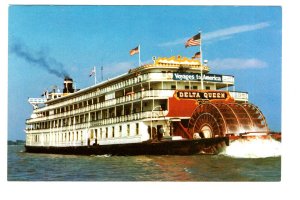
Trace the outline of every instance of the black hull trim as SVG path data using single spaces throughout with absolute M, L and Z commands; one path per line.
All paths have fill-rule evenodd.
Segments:
M 53 146 L 25 146 L 26 152 L 33 153 L 44 153 L 61 154 L 84 155 L 102 155 L 106 154 L 113 155 L 181 155 L 204 154 L 218 154 L 224 147 L 229 145 L 229 137 L 219 137 L 217 138 L 198 139 L 192 140 L 165 141 L 155 142 L 144 142 L 140 143 L 120 144 L 104 145 L 82 146 L 55 147 Z

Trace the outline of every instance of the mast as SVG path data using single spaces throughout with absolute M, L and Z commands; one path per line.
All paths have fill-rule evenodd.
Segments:
M 139 51 L 139 66 L 141 66 L 141 55 L 140 57 L 141 52 L 140 43 L 138 47 Z
M 103 81 L 103 66 L 101 66 L 101 81 Z
M 200 58 L 199 58 L 201 70 L 201 90 L 205 89 L 204 88 L 203 83 L 203 64 L 202 59 L 203 55 L 202 50 L 202 42 L 201 35 L 201 31 L 199 31 L 200 36 L 199 41 L 200 39 L 199 46 Z
M 96 86 L 97 80 L 96 76 L 97 78 L 96 67 L 94 65 L 94 74 L 95 72 L 94 77 L 94 82 Z

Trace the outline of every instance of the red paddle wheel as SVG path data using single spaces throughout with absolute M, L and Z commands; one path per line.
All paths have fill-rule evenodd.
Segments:
M 209 138 L 214 137 L 229 136 L 233 137 L 245 135 L 250 134 L 267 134 L 269 130 L 264 116 L 257 106 L 249 103 L 222 103 L 204 102 L 199 105 L 193 112 L 188 125 L 188 130 L 190 135 L 193 135 L 194 138 Z

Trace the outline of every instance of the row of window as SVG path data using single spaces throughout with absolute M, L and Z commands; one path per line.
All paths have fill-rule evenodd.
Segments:
M 93 122 L 99 120 L 112 118 L 116 117 L 127 116 L 131 114 L 150 111 L 156 106 L 152 106 L 152 100 L 151 103 L 147 102 L 143 102 L 143 104 L 138 103 L 133 105 L 129 104 L 122 106 L 114 107 L 97 111 L 69 117 L 46 121 L 33 123 L 34 124 L 27 124 L 26 127 L 27 130 L 35 130 L 55 128 L 72 126 L 73 125 L 81 124 L 89 122 Z M 167 100 L 156 100 L 157 104 L 155 105 L 160 105 L 161 109 L 163 110 L 167 110 L 168 105 L 167 104 Z
M 54 109 L 50 111 L 41 112 L 42 116 L 47 116 L 55 114 L 58 114 L 74 110 L 82 108 L 84 108 L 90 105 L 94 105 L 98 103 L 102 103 L 106 101 L 106 100 L 110 100 L 112 98 L 108 99 L 104 99 L 107 98 L 103 95 L 104 96 L 96 97 L 83 101 L 79 102 L 69 105 L 64 106 Z M 118 97 L 121 97 L 126 95 L 124 95 L 120 96 L 118 93 Z
M 102 139 L 115 138 L 125 136 L 130 137 L 128 136 L 133 136 L 131 133 L 131 125 L 127 123 L 126 128 L 126 135 L 124 135 L 122 131 L 123 127 L 122 125 L 116 126 L 112 126 L 111 128 L 107 127 L 91 129 L 89 135 L 88 139 L 97 139 L 101 140 Z M 77 132 L 59 133 L 53 133 L 52 135 L 52 139 L 50 138 L 50 134 L 45 134 L 44 137 L 44 142 L 51 142 L 50 140 L 57 142 L 67 142 L 82 141 L 83 139 L 83 131 L 75 131 Z M 32 135 L 32 141 L 35 142 L 41 142 L 41 135 L 37 134 L 33 134 L 35 135 Z M 135 123 L 134 135 L 139 135 L 139 123 Z M 118 129 L 118 132 L 116 132 L 116 129 Z
M 98 128 L 92 129 L 90 131 L 90 139 L 96 139 L 100 138 L 100 139 L 104 137 L 105 138 L 109 138 L 109 136 L 110 134 L 112 138 L 119 137 L 120 137 L 124 136 L 122 131 L 123 127 L 124 126 L 121 125 L 117 126 L 112 126 L 110 130 L 108 127 L 102 128 L 96 129 Z M 131 129 L 130 124 L 127 124 L 126 127 L 126 136 L 130 136 L 131 134 Z M 134 134 L 137 135 L 139 134 L 139 123 L 135 123 L 135 125 Z
M 126 81 L 119 82 L 115 84 L 111 85 L 107 87 L 101 88 L 101 89 L 99 88 L 95 91 L 76 97 L 74 98 L 76 99 L 71 99 L 66 102 L 68 104 L 75 100 L 76 101 L 81 101 L 98 95 L 102 95 L 112 91 L 130 86 L 134 84 L 136 84 L 142 81 L 142 77 L 146 80 L 148 76 L 148 74 L 144 74 L 143 76 L 139 75 L 139 77 L 134 77 L 130 79 L 124 80 Z

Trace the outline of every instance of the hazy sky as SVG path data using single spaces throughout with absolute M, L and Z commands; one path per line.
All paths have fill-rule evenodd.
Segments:
M 129 56 L 129 50 L 141 44 L 141 63 L 150 63 L 152 56 L 165 57 L 176 55 L 191 57 L 198 51 L 197 47 L 184 48 L 184 44 L 187 39 L 201 31 L 203 38 L 202 42 L 203 58 L 207 59 L 212 73 L 235 75 L 236 90 L 249 92 L 250 101 L 259 107 L 266 117 L 271 130 L 281 131 L 281 42 L 282 36 L 281 7 L 234 6 L 9 6 L 9 16 L 8 101 L 8 139 L 25 139 L 25 120 L 30 117 L 32 107 L 27 101 L 27 97 L 39 97 L 46 89 L 50 90 L 54 84 L 62 88 L 64 75 L 69 75 L 75 80 L 77 88 L 83 88 L 93 84 L 93 78 L 89 78 L 89 73 L 95 65 L 100 72 L 100 67 L 104 66 L 104 80 L 126 72 L 131 68 L 136 67 L 138 63 L 138 56 Z M 98 72 L 98 81 L 102 80 Z

